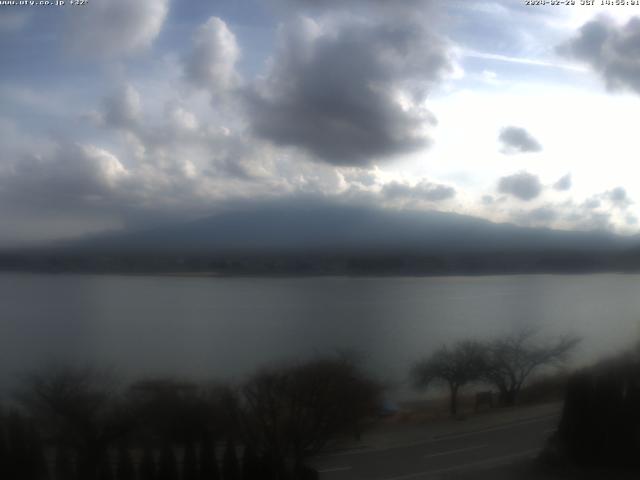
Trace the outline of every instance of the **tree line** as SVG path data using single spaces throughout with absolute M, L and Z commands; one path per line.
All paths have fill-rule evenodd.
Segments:
M 632 348 L 572 373 L 567 383 L 566 395 L 558 428 L 549 440 L 541 458 L 547 465 L 564 469 L 594 469 L 601 472 L 600 478 L 638 478 L 640 465 L 640 343 Z
M 53 368 L 28 375 L 16 395 L 16 401 L 11 410 L 0 411 L 0 478 L 28 480 L 301 480 L 317 478 L 317 472 L 308 466 L 308 460 L 319 452 L 346 438 L 357 436 L 366 422 L 377 413 L 381 388 L 352 361 L 341 356 L 314 360 L 291 366 L 261 370 L 239 386 L 204 384 L 165 379 L 142 380 L 122 386 L 111 373 L 91 368 Z

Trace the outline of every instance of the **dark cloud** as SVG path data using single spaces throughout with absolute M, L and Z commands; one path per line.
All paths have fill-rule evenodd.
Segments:
M 499 136 L 499 140 L 503 145 L 503 152 L 508 154 L 523 153 L 538 152 L 542 150 L 541 144 L 523 128 L 513 126 L 509 126 L 502 129 Z
M 499 192 L 511 195 L 523 201 L 529 201 L 538 197 L 542 190 L 542 185 L 538 177 L 532 174 L 525 172 L 521 172 L 510 176 L 503 177 L 499 180 L 498 187 Z
M 308 18 L 302 18 L 280 31 L 280 46 L 265 82 L 247 95 L 251 122 L 254 130 L 259 136 L 280 145 L 300 147 L 319 159 L 335 165 L 366 165 L 383 158 L 428 147 L 432 141 L 424 129 L 436 122 L 434 116 L 422 106 L 426 92 L 452 68 L 446 45 L 419 24 L 397 22 L 386 24 L 350 21 L 336 24 L 334 29 L 320 25 Z
M 557 48 L 558 52 L 565 56 L 587 63 L 603 77 L 608 88 L 613 90 L 627 88 L 640 93 L 640 17 L 633 17 L 625 25 L 618 25 L 608 17 L 602 16 L 587 23 L 580 28 L 576 36 Z
M 412 186 L 398 182 L 392 182 L 384 186 L 381 192 L 383 197 L 388 200 L 397 201 L 419 201 L 438 202 L 448 200 L 456 196 L 456 190 L 452 187 L 445 185 L 432 183 L 427 181 L 422 181 L 416 185 Z
M 570 174 L 566 174 L 553 184 L 553 188 L 558 191 L 567 191 L 571 189 L 572 185 L 572 178 Z

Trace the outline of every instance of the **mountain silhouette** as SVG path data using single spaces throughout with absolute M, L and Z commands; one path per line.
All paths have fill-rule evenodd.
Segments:
M 521 227 L 452 213 L 386 209 L 377 207 L 313 201 L 276 201 L 259 204 L 246 204 L 197 220 L 173 223 L 139 231 L 116 232 L 78 239 L 20 252 L 6 252 L 0 256 L 0 268 L 73 270 L 182 271 L 214 271 L 226 273 L 348 273 L 415 274 L 544 272 L 571 271 L 635 270 L 640 264 L 636 237 L 626 237 L 603 231 L 569 231 Z

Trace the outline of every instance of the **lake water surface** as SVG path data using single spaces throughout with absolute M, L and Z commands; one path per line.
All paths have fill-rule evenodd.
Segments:
M 574 358 L 579 364 L 628 346 L 640 336 L 640 275 L 544 275 L 420 278 L 215 278 L 13 274 L 0 274 L 0 383 L 5 389 L 18 374 L 55 361 L 108 366 L 118 369 L 125 376 L 169 374 L 203 378 L 240 379 L 262 365 L 340 350 L 354 350 L 362 354 L 368 368 L 382 379 L 401 384 L 412 362 L 445 343 L 465 338 L 489 338 L 526 326 L 539 327 L 544 337 L 573 332 L 585 338 Z

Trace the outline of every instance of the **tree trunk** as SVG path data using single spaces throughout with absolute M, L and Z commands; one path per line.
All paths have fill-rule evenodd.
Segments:
M 457 401 L 457 397 L 459 385 L 450 384 L 450 414 L 454 417 L 457 413 L 458 408 Z

